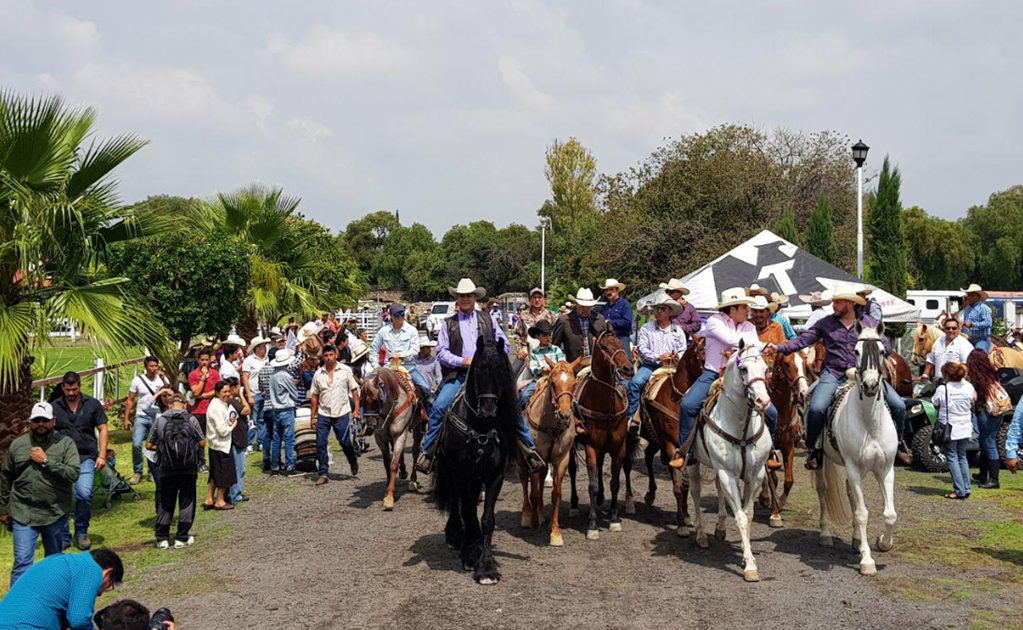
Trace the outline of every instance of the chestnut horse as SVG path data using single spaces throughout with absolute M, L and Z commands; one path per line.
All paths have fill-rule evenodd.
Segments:
M 688 346 L 674 372 L 658 390 L 654 399 L 647 398 L 645 394 L 641 399 L 640 410 L 642 422 L 640 436 L 649 442 L 643 453 L 648 475 L 648 490 L 644 498 L 647 505 L 653 505 L 657 490 L 653 466 L 655 454 L 660 453 L 663 464 L 671 460 L 679 446 L 679 410 L 682 399 L 692 383 L 700 376 L 705 358 L 705 338 L 695 337 L 694 342 Z M 668 468 L 677 505 L 677 525 L 683 529 L 688 513 L 688 483 L 683 487 L 683 473 L 672 468 Z M 627 492 L 631 492 L 631 461 L 625 465 Z
M 559 523 L 563 479 L 573 454 L 575 435 L 575 419 L 573 415 L 573 406 L 576 383 L 575 371 L 578 367 L 579 359 L 570 364 L 564 361 L 555 363 L 547 356 L 546 361 L 551 369 L 545 384 L 539 384 L 524 411 L 536 444 L 537 452 L 554 470 L 551 498 L 552 510 L 550 545 L 559 547 L 564 545 Z M 537 529 L 543 524 L 542 482 L 544 478 L 539 474 L 529 475 L 520 454 L 518 468 L 523 491 L 523 505 L 521 515 L 521 526 Z
M 800 435 L 802 424 L 798 410 L 807 400 L 809 385 L 807 374 L 807 358 L 804 351 L 785 356 L 776 353 L 769 383 L 769 392 L 772 402 L 778 412 L 778 424 L 774 438 L 775 448 L 781 452 L 785 471 L 784 490 L 773 503 L 763 491 L 759 500 L 763 507 L 771 507 L 772 513 L 769 522 L 770 527 L 783 527 L 783 521 L 779 511 L 784 507 L 794 482 L 794 465 L 796 444 Z M 769 471 L 767 482 L 777 489 L 778 481 L 776 472 Z M 771 490 L 765 487 L 764 491 Z
M 388 368 L 380 367 L 364 379 L 361 386 L 363 413 L 366 424 L 372 428 L 375 439 L 380 450 L 387 475 L 387 488 L 383 503 L 384 510 L 393 510 L 395 485 L 409 432 L 412 428 L 413 462 L 418 459 L 423 430 L 421 415 L 422 404 L 418 390 L 411 381 Z M 409 482 L 409 489 L 416 492 L 419 488 L 415 468 Z
M 597 510 L 598 500 L 598 490 L 602 480 L 601 463 L 605 455 L 610 455 L 611 461 L 609 531 L 620 532 L 622 528 L 618 507 L 621 470 L 627 456 L 627 395 L 620 381 L 632 379 L 634 368 L 619 339 L 608 332 L 603 332 L 595 339 L 590 372 L 579 381 L 576 390 L 576 409 L 585 424 L 586 434 L 581 440 L 585 443 L 589 496 L 590 500 L 587 539 L 596 541 L 599 537 Z

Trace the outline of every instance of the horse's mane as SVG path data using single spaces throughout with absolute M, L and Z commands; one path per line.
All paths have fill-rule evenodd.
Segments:
M 398 386 L 395 375 L 387 368 L 381 367 L 374 370 L 372 374 L 372 379 L 367 377 L 366 382 L 367 393 L 383 388 L 387 396 L 394 400 L 398 393 L 397 388 Z M 375 398 L 379 401 L 381 399 L 378 394 Z

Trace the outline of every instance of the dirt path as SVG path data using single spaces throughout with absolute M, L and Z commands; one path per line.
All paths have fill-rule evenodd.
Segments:
M 383 470 L 375 451 L 360 461 L 364 469 L 358 481 L 344 476 L 319 489 L 304 478 L 253 478 L 257 499 L 222 518 L 234 532 L 194 547 L 190 557 L 156 569 L 143 587 L 148 601 L 173 608 L 184 630 L 236 628 L 652 628 L 950 628 L 965 624 L 964 611 L 932 604 L 917 604 L 879 595 L 876 581 L 857 575 L 857 558 L 846 543 L 831 551 L 817 546 L 815 532 L 805 529 L 770 530 L 760 510 L 754 530 L 754 547 L 763 580 L 760 584 L 743 583 L 737 533 L 730 519 L 728 541 L 700 551 L 692 538 L 679 538 L 671 527 L 674 500 L 666 482 L 661 482 L 655 506 L 638 505 L 638 514 L 625 520 L 623 533 L 611 534 L 603 522 L 600 541 L 586 541 L 584 516 L 564 519 L 565 548 L 549 548 L 547 530 L 530 531 L 519 528 L 520 489 L 510 476 L 499 501 L 495 545 L 504 578 L 498 586 L 480 587 L 461 571 L 457 555 L 446 547 L 442 534 L 444 518 L 424 495 L 408 494 L 402 482 L 395 512 L 382 512 Z M 877 553 L 879 573 L 897 570 L 897 559 Z M 646 476 L 634 473 L 636 486 L 645 488 Z M 716 510 L 713 495 L 704 509 Z M 167 592 L 178 594 L 166 602 Z

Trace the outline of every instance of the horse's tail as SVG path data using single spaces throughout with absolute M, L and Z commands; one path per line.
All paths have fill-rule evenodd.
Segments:
M 852 516 L 846 487 L 847 483 L 847 475 L 844 467 L 828 458 L 825 458 L 823 471 L 815 474 L 823 475 L 826 486 L 824 497 L 824 502 L 833 526 L 838 527 L 845 526 L 851 523 Z

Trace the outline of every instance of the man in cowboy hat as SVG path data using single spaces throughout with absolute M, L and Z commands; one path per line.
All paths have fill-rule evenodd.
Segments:
M 689 388 L 680 405 L 680 445 L 684 445 L 693 429 L 704 400 L 708 395 L 712 384 L 721 376 L 728 357 L 738 348 L 741 341 L 747 345 L 760 343 L 754 325 L 748 321 L 749 308 L 753 300 L 741 286 L 722 291 L 716 314 L 709 317 L 703 331 L 706 342 L 705 350 L 706 356 L 703 373 Z M 687 455 L 680 447 L 670 464 L 673 468 L 683 468 Z
M 824 317 L 794 340 L 778 345 L 768 345 L 784 355 L 791 354 L 814 344 L 818 341 L 823 341 L 826 352 L 821 376 L 813 392 L 807 414 L 806 443 L 810 450 L 807 460 L 807 468 L 814 470 L 820 468 L 823 451 L 817 448 L 817 442 L 824 427 L 828 411 L 837 390 L 846 380 L 846 371 L 856 365 L 855 348 L 858 335 L 856 329 L 857 319 L 865 327 L 875 327 L 879 324 L 867 315 L 857 316 L 854 305 L 866 306 L 866 301 L 855 285 L 839 284 L 832 291 L 833 314 Z M 906 409 L 902 399 L 887 381 L 885 381 L 885 399 L 890 409 L 899 437 L 903 432 Z M 897 455 L 900 461 L 905 461 L 908 456 L 900 451 Z
M 973 283 L 963 290 L 965 294 L 965 306 L 962 313 L 962 326 L 968 333 L 969 339 L 975 348 L 982 350 L 986 353 L 990 352 L 990 336 L 993 324 L 993 316 L 991 308 L 984 303 L 988 298 L 988 293 L 977 284 Z
M 248 355 L 243 361 L 241 371 L 241 382 L 251 410 L 251 417 L 256 428 L 256 449 L 261 451 L 266 429 L 264 422 L 264 398 L 258 387 L 258 373 L 266 367 L 269 361 L 267 356 L 270 340 L 257 335 L 248 345 Z
M 297 384 L 299 380 L 293 372 L 295 357 L 290 349 L 285 348 L 278 351 L 274 360 L 269 363 L 270 374 L 269 379 L 268 398 L 274 424 L 274 428 L 270 453 L 270 473 L 275 474 L 281 470 L 281 456 L 280 449 L 283 441 L 285 452 L 285 474 L 293 474 L 295 469 L 295 417 L 300 401 Z
M 809 294 L 801 294 L 797 297 L 805 304 L 808 304 L 811 308 L 811 314 L 804 324 L 794 327 L 797 333 L 802 333 L 809 329 L 818 321 L 827 314 L 823 308 L 831 304 L 830 291 L 816 291 Z
M 746 293 L 751 297 L 763 296 L 769 304 L 774 304 L 775 306 L 771 313 L 771 320 L 780 324 L 787 340 L 793 339 L 797 336 L 787 316 L 786 316 L 778 310 L 783 306 L 788 304 L 789 300 L 788 296 L 774 292 L 770 292 L 754 283 Z
M 539 288 L 535 287 L 529 291 L 529 308 L 519 312 L 517 325 L 515 329 L 515 338 L 518 360 L 525 361 L 529 356 L 531 345 L 535 345 L 530 342 L 531 335 L 528 330 L 535 326 L 541 321 L 546 321 L 552 328 L 557 320 L 557 314 L 546 307 L 545 293 Z
M 631 337 L 633 330 L 633 315 L 630 303 L 619 295 L 627 286 L 610 277 L 601 288 L 607 300 L 607 305 L 604 310 L 604 317 L 610 329 L 622 342 L 624 350 L 628 356 L 631 356 Z
M 580 288 L 570 301 L 574 306 L 568 313 L 560 316 L 554 326 L 552 339 L 554 344 L 561 347 L 568 362 L 573 362 L 582 357 L 590 357 L 596 337 L 607 330 L 607 323 L 602 315 L 593 311 L 593 307 L 597 302 L 589 288 Z
M 695 307 L 684 298 L 690 292 L 679 279 L 672 278 L 666 283 L 660 283 L 660 288 L 664 290 L 668 296 L 677 301 L 682 306 L 682 312 L 672 319 L 672 323 L 679 327 L 685 332 L 687 339 L 691 341 L 694 334 L 698 333 L 702 325 L 700 317 Z
M 233 377 L 240 379 L 240 373 L 239 369 L 244 356 L 245 340 L 236 334 L 231 334 L 219 345 L 222 351 L 221 360 L 219 364 L 219 371 L 221 379 Z
M 419 354 L 421 341 L 418 330 L 406 321 L 406 307 L 398 303 L 393 303 L 387 308 L 390 316 L 390 325 L 386 325 L 379 329 L 372 343 L 370 350 L 370 363 L 375 368 L 380 367 L 381 348 L 387 360 L 400 359 L 414 384 L 420 392 L 424 404 L 429 410 L 429 401 L 431 397 L 431 390 L 429 384 L 416 368 L 415 359 Z
M 538 342 L 538 346 L 530 351 L 528 367 L 533 379 L 523 389 L 520 395 L 520 406 L 524 409 L 528 404 L 537 384 L 537 379 L 551 371 L 546 361 L 548 356 L 553 363 L 566 360 L 562 350 L 552 343 L 553 327 L 547 320 L 541 320 L 528 329 L 528 334 Z
M 761 343 L 768 344 L 780 344 L 786 341 L 785 333 L 782 325 L 772 319 L 772 314 L 780 308 L 776 302 L 769 302 L 764 296 L 758 295 L 753 298 L 753 302 L 750 306 L 750 319 L 753 323 Z M 772 402 L 765 413 L 769 433 L 773 442 L 777 424 L 778 414 L 777 409 Z M 781 463 L 774 457 L 773 450 L 768 462 L 768 467 L 773 470 L 780 469 Z
M 475 352 L 477 340 L 481 337 L 493 339 L 503 345 L 505 352 L 510 352 L 511 347 L 498 322 L 488 314 L 477 311 L 477 301 L 486 295 L 485 288 L 476 286 L 471 279 L 462 278 L 456 287 L 449 289 L 449 293 L 456 298 L 456 313 L 445 319 L 438 336 L 437 353 L 441 365 L 444 384 L 435 399 L 429 418 L 429 425 L 423 443 L 423 453 L 416 465 L 419 471 L 428 474 L 432 469 L 435 443 L 441 432 L 444 416 L 464 383 Z M 527 462 L 532 472 L 538 472 L 547 466 L 536 452 L 531 434 L 520 416 L 519 439 L 527 448 Z
M 874 289 L 868 286 L 860 286 L 857 294 L 864 298 L 867 303 L 863 306 L 856 305 L 857 316 L 865 314 L 880 323 L 883 323 L 883 311 L 878 301 L 871 296 Z
M 421 340 L 419 353 L 414 362 L 417 370 L 420 375 L 427 383 L 430 393 L 431 401 L 434 392 L 438 390 L 441 385 L 443 378 L 440 364 L 437 358 L 433 353 L 433 350 L 437 345 L 436 341 L 428 339 Z
M 640 328 L 636 348 L 642 363 L 627 386 L 628 402 L 627 415 L 630 419 L 629 432 L 638 433 L 640 422 L 637 412 L 643 392 L 654 371 L 672 359 L 677 360 L 684 354 L 687 344 L 685 330 L 673 323 L 673 319 L 683 313 L 683 306 L 675 299 L 667 295 L 660 295 L 650 308 L 654 313 L 654 320 L 646 323 Z

